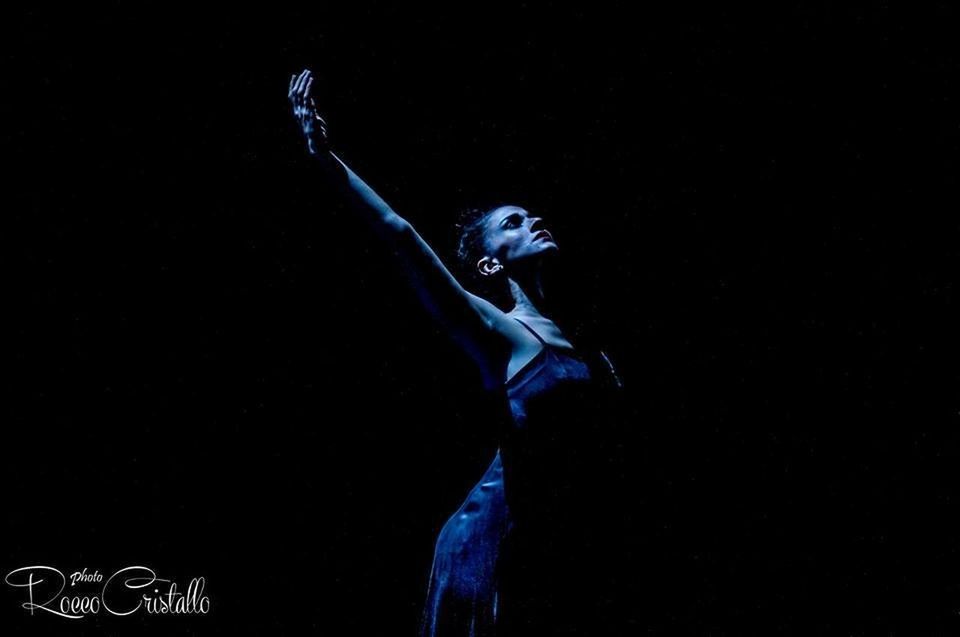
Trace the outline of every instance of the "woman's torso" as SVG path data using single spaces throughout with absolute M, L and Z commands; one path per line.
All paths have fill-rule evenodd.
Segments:
M 503 387 L 510 418 L 501 443 L 505 494 L 515 526 L 505 548 L 504 619 L 519 628 L 525 625 L 577 626 L 586 615 L 595 615 L 596 605 L 588 598 L 601 588 L 593 568 L 599 536 L 607 516 L 602 492 L 608 492 L 615 459 L 610 454 L 616 427 L 611 427 L 620 382 L 600 351 L 595 355 L 557 344 L 570 341 L 553 338 L 549 342 L 526 320 L 514 316 L 540 347 L 517 368 Z

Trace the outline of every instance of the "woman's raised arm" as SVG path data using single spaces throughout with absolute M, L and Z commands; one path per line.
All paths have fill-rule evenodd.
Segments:
M 465 290 L 411 224 L 399 215 L 335 154 L 327 146 L 326 124 L 317 112 L 311 93 L 313 79 L 310 70 L 304 70 L 299 76 L 292 76 L 288 94 L 306 139 L 308 152 L 322 168 L 322 172 L 337 185 L 351 205 L 387 243 L 397 257 L 409 281 L 426 308 L 479 365 L 487 383 L 502 383 L 504 365 L 510 354 L 509 345 L 500 328 L 509 320 L 501 310 L 491 303 Z

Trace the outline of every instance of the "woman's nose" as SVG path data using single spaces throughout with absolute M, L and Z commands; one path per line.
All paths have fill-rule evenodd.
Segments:
M 530 217 L 529 227 L 531 231 L 536 231 L 539 226 L 542 225 L 542 218 L 538 217 Z

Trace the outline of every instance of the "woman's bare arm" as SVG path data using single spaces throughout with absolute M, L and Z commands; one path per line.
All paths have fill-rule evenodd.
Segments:
M 399 215 L 351 169 L 327 147 L 326 124 L 318 115 L 310 93 L 313 79 L 309 71 L 291 78 L 289 96 L 307 141 L 308 152 L 320 166 L 327 179 L 336 185 L 351 205 L 386 243 L 396 256 L 413 288 L 428 311 L 476 361 L 488 382 L 502 382 L 503 364 L 511 352 L 501 327 L 508 320 L 503 312 L 491 303 L 465 290 L 411 224 Z

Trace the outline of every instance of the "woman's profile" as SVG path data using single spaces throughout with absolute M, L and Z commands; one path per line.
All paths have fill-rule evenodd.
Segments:
M 308 69 L 290 78 L 288 95 L 311 156 L 325 178 L 339 186 L 352 207 L 388 243 L 424 307 L 476 364 L 486 388 L 502 398 L 506 419 L 498 438 L 499 448 L 488 469 L 438 535 L 422 618 L 421 635 L 605 634 L 616 629 L 612 612 L 618 584 L 607 576 L 618 544 L 610 534 L 618 519 L 607 499 L 618 492 L 608 487 L 615 473 L 608 440 L 622 386 L 607 356 L 581 348 L 548 313 L 543 271 L 561 250 L 541 216 L 514 204 L 473 211 L 462 222 L 458 256 L 480 278 L 508 290 L 511 307 L 507 310 L 466 289 L 407 220 L 399 215 L 329 149 L 326 128 L 311 95 L 313 76 Z

